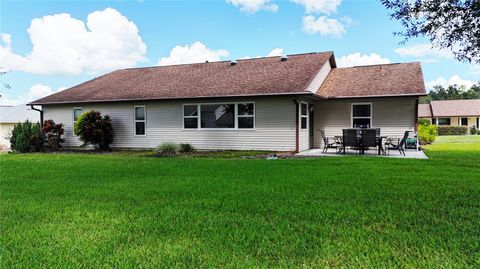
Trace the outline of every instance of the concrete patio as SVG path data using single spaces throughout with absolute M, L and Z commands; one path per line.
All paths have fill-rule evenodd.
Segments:
M 345 154 L 336 153 L 335 149 L 329 149 L 326 153 L 322 153 L 323 149 L 311 149 L 309 150 L 303 151 L 296 154 L 295 156 L 302 157 L 342 157 L 346 156 L 369 157 L 377 157 L 396 158 L 419 159 L 428 159 L 428 158 L 423 151 L 414 149 L 409 149 L 405 150 L 405 156 L 400 154 L 398 150 L 390 150 L 389 155 L 378 155 L 377 149 L 365 150 L 365 154 L 358 154 L 358 151 L 352 150 L 347 150 Z

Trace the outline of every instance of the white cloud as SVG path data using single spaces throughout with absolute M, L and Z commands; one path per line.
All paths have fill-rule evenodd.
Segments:
M 50 86 L 42 84 L 36 84 L 32 86 L 31 86 L 28 92 L 24 95 L 19 96 L 16 98 L 10 98 L 6 95 L 1 94 L 3 95 L 0 97 L 0 105 L 14 105 L 25 104 L 31 101 L 33 101 L 52 94 L 59 91 L 66 89 L 66 87 L 60 87 L 55 90 L 53 90 Z
M 305 8 L 306 13 L 318 13 L 331 14 L 331 13 L 336 11 L 338 6 L 340 5 L 342 0 L 291 0 L 292 2 L 303 5 Z
M 217 50 L 212 50 L 208 48 L 201 42 L 197 41 L 190 45 L 181 46 L 177 46 L 172 49 L 168 57 L 163 57 L 158 61 L 158 65 L 169 65 L 189 63 L 198 63 L 208 61 L 219 61 L 222 57 L 226 57 L 230 54 L 228 51 L 223 49 Z
M 468 72 L 469 73 L 467 74 L 476 75 L 480 76 L 480 64 L 476 64 L 478 65 L 474 65 L 469 68 Z
M 269 56 L 279 56 L 283 55 L 283 48 L 276 48 L 271 51 L 270 52 L 268 55 Z
M 313 15 L 310 15 L 303 17 L 302 26 L 302 30 L 308 34 L 319 34 L 322 36 L 328 36 L 339 37 L 346 32 L 345 26 L 340 22 L 338 20 L 329 18 L 325 16 L 322 16 L 316 19 Z
M 431 62 L 435 62 L 441 59 L 453 59 L 454 57 L 451 51 L 445 50 L 441 50 L 436 48 L 432 48 L 431 44 L 414 44 L 407 47 L 398 48 L 393 51 L 402 56 L 408 56 L 418 58 L 424 62 L 428 63 Z
M 263 10 L 272 12 L 276 12 L 278 9 L 278 5 L 270 3 L 272 1 L 270 0 L 226 0 L 226 2 L 231 4 L 238 8 L 240 8 L 240 11 L 248 13 L 254 13 L 258 11 Z
M 14 71 L 21 71 L 39 74 L 62 74 L 75 75 L 83 73 L 96 73 L 134 66 L 139 62 L 144 61 L 147 47 L 139 35 L 137 26 L 116 10 L 111 8 L 100 11 L 96 11 L 89 14 L 86 23 L 80 20 L 72 18 L 70 14 L 65 13 L 46 16 L 32 20 L 28 31 L 32 45 L 32 51 L 24 56 L 12 52 L 11 47 L 12 42 L 10 34 L 2 34 L 2 45 L 0 45 L 0 61 L 5 67 Z
M 367 54 L 363 54 L 363 55 L 358 52 L 352 54 L 344 56 L 341 57 L 336 60 L 338 67 L 348 67 L 357 66 L 368 65 L 383 64 L 387 64 L 391 62 L 388 58 L 383 58 L 379 55 L 375 53 Z
M 428 90 L 430 90 L 436 85 L 440 85 L 444 87 L 455 84 L 459 86 L 464 86 L 467 88 L 469 88 L 475 84 L 475 82 L 469 80 L 463 79 L 458 75 L 454 75 L 449 78 L 450 79 L 446 79 L 443 77 L 439 77 L 436 79 L 425 83 Z

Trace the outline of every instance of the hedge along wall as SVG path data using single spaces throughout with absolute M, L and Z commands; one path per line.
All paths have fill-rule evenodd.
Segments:
M 438 135 L 466 135 L 468 131 L 468 128 L 464 126 L 438 126 L 438 127 L 437 131 Z

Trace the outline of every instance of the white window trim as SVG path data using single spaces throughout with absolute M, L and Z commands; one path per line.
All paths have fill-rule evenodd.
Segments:
M 182 104 L 182 130 L 187 131 L 199 131 L 197 130 L 212 131 L 254 131 L 256 127 L 256 105 L 254 101 L 245 101 L 231 102 L 225 101 L 227 102 L 217 102 L 195 103 L 186 103 Z M 235 107 L 234 124 L 234 128 L 201 128 L 201 105 L 219 105 L 221 104 L 233 104 Z M 184 105 L 197 105 L 198 119 L 197 128 L 185 128 L 184 122 L 184 118 L 194 118 L 197 116 L 184 116 Z M 238 104 L 246 104 L 248 103 L 252 103 L 254 108 L 253 115 L 238 115 Z M 253 117 L 253 128 L 238 128 L 238 117 Z
M 200 124 L 200 105 L 198 104 L 183 104 L 182 107 L 182 126 L 183 130 L 196 130 L 199 128 Z M 197 106 L 197 116 L 185 116 L 185 106 Z M 185 128 L 185 118 L 197 118 L 197 128 Z
M 75 117 L 75 110 L 79 110 L 77 109 L 81 110 L 81 115 L 83 112 L 83 108 L 81 107 L 73 107 L 72 110 L 72 118 L 73 126 L 76 122 Z
M 370 119 L 370 127 L 368 128 L 374 128 L 373 121 L 373 106 L 372 102 L 360 102 L 358 103 L 351 103 L 351 107 L 350 114 L 351 121 L 350 125 L 352 129 L 353 127 L 353 120 L 356 119 Z M 368 117 L 363 117 L 365 116 L 359 117 L 354 117 L 353 114 L 353 106 L 355 105 L 370 105 L 370 116 Z
M 133 111 L 133 118 L 134 122 L 133 127 L 133 135 L 136 136 L 140 137 L 147 136 L 147 109 L 145 105 L 135 105 Z M 144 122 L 145 131 L 143 135 L 141 133 L 140 135 L 136 134 L 136 123 L 138 122 Z M 144 120 L 137 120 L 136 117 L 136 108 L 144 108 Z
M 309 110 L 309 106 L 310 106 L 308 102 L 303 101 L 299 103 L 299 124 L 300 130 L 309 130 L 309 115 L 310 111 Z M 302 115 L 302 104 L 306 104 L 307 106 L 306 110 L 307 114 L 306 115 Z M 302 118 L 306 118 L 307 119 L 306 128 L 302 128 Z

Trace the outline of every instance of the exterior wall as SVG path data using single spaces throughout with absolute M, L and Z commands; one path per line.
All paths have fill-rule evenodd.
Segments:
M 331 69 L 330 61 L 327 61 L 318 72 L 307 88 L 308 91 L 316 93 L 328 75 L 332 68 Z
M 317 101 L 315 104 L 315 131 L 314 136 L 315 140 L 314 147 L 323 147 L 323 142 L 319 131 L 324 128 L 326 136 L 331 137 L 338 135 L 342 135 L 342 129 L 352 127 L 351 116 L 351 103 L 372 103 L 372 128 L 381 128 L 381 135 L 393 137 L 402 137 L 406 130 L 414 130 L 415 125 L 416 107 L 416 97 L 390 97 L 388 98 L 370 98 Z
M 154 148 L 163 142 L 190 143 L 198 149 L 221 149 L 254 150 L 295 151 L 295 106 L 291 97 L 261 97 L 245 99 L 244 98 L 191 101 L 154 101 L 144 102 L 84 104 L 50 105 L 43 107 L 45 120 L 52 119 L 58 123 L 63 123 L 65 129 L 64 146 L 77 146 L 81 144 L 73 133 L 73 107 L 82 107 L 83 111 L 96 110 L 111 116 L 115 135 L 112 147 L 121 148 Z M 196 103 L 242 102 L 243 101 L 255 101 L 255 130 L 219 130 L 183 129 L 183 104 Z M 146 136 L 134 136 L 134 105 L 146 105 Z
M 13 123 L 1 123 L 0 126 L 0 150 L 3 148 L 10 148 L 10 143 L 9 138 L 8 138 L 15 124 Z
M 459 122 L 461 118 L 466 118 L 464 117 L 436 117 L 439 118 L 450 118 L 450 121 L 451 125 L 449 126 L 460 126 Z M 478 128 L 477 123 L 477 117 L 467 117 L 468 119 L 468 128 L 472 128 L 470 127 L 475 126 Z M 432 118 L 425 118 L 423 119 L 428 119 L 432 124 Z

